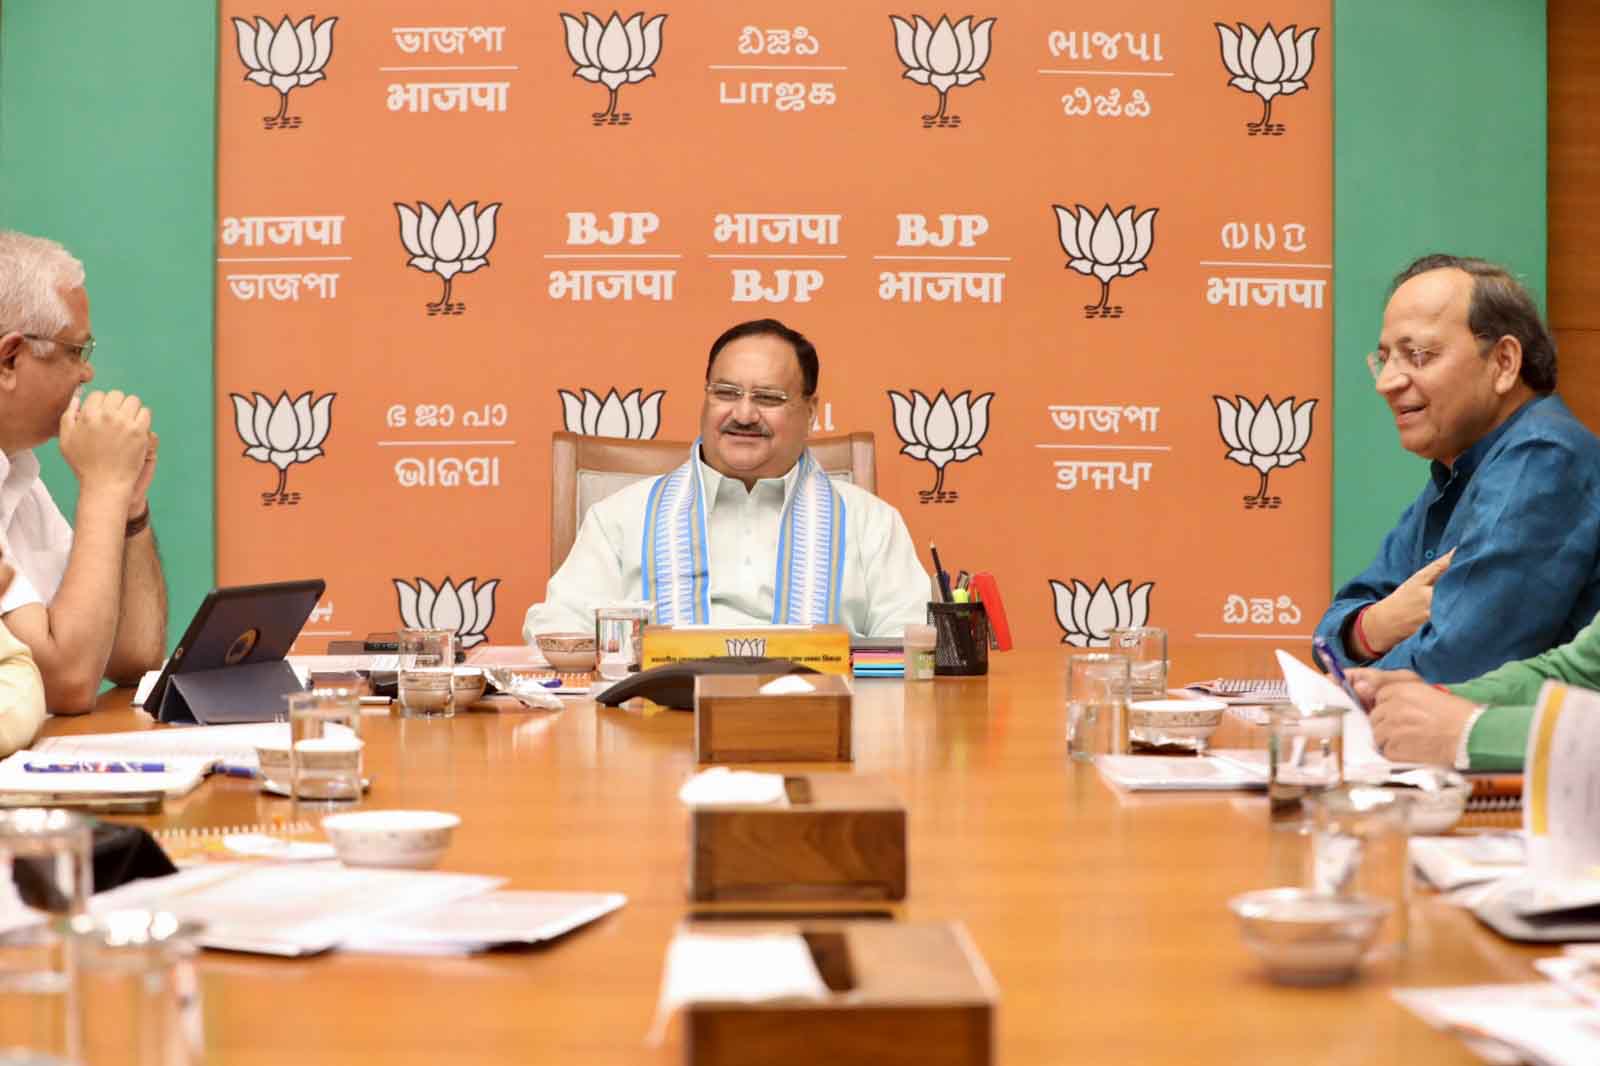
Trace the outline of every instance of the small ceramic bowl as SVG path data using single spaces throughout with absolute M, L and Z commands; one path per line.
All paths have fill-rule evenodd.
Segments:
M 430 868 L 437 864 L 449 846 L 453 831 L 460 823 L 459 816 L 445 812 L 408 810 L 370 810 L 336 814 L 323 818 L 322 825 L 340 860 L 350 866 Z
M 596 656 L 594 635 L 590 633 L 542 633 L 535 638 L 539 649 L 554 670 L 564 672 L 589 672 L 594 669 Z
M 453 680 L 454 703 L 457 710 L 463 709 L 482 698 L 486 689 L 487 679 L 483 670 L 477 667 L 459 666 L 454 669 Z
M 1392 906 L 1388 902 L 1361 896 L 1344 897 L 1297 888 L 1280 888 L 1248 892 L 1230 899 L 1229 907 L 1238 918 L 1245 944 L 1264 963 L 1271 978 L 1282 983 L 1300 985 L 1325 985 L 1349 980 L 1355 974 Z
M 1210 699 L 1157 699 L 1129 703 L 1129 726 L 1134 738 L 1154 743 L 1162 743 L 1165 739 L 1195 742 L 1207 740 L 1219 725 L 1226 710 L 1226 703 Z

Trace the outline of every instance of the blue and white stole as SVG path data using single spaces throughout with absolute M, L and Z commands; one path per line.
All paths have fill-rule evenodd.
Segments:
M 818 624 L 839 622 L 846 535 L 846 503 L 807 449 L 798 460 L 798 475 L 783 512 L 774 584 L 773 624 Z M 695 439 L 688 462 L 657 480 L 648 497 L 641 553 L 642 599 L 655 601 L 658 624 L 708 623 L 710 619 L 710 582 L 705 495 L 700 472 L 700 439 Z

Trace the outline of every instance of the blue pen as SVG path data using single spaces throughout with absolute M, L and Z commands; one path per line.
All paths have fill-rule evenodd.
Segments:
M 1357 708 L 1365 709 L 1364 703 L 1351 685 L 1330 645 L 1322 637 L 1315 637 L 1312 642 L 1313 654 L 1315 659 L 1339 685 L 1344 692 L 1351 698 Z
M 158 762 L 119 762 L 80 762 L 26 763 L 24 769 L 30 772 L 53 773 L 116 773 L 165 772 L 166 764 Z
M 936 578 L 942 602 L 948 603 L 953 601 L 952 592 L 948 572 L 943 569 L 937 550 L 936 545 L 930 542 L 930 553 L 935 566 Z
M 213 767 L 212 772 L 226 776 L 245 778 L 254 778 L 258 776 L 257 770 L 249 766 L 224 763 L 220 763 Z

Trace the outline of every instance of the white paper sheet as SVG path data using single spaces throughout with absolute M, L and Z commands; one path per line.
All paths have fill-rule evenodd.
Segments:
M 1095 760 L 1098 771 L 1111 785 L 1131 791 L 1216 791 L 1259 790 L 1266 788 L 1267 774 L 1266 765 L 1254 766 L 1246 762 L 1208 756 L 1200 757 L 1133 755 L 1099 755 Z
M 490 892 L 442 906 L 407 912 L 359 927 L 339 945 L 342 951 L 389 954 L 468 954 L 501 945 L 532 944 L 554 939 L 624 906 L 628 897 L 617 893 L 548 892 L 503 890 Z
M 1600 694 L 1550 681 L 1541 688 L 1525 756 L 1526 776 L 1523 803 L 1525 829 L 1529 837 L 1529 873 L 1541 881 L 1600 876 L 1600 836 L 1594 829 L 1600 822 Z
M 205 925 L 198 941 L 205 947 L 284 956 L 314 954 L 334 947 L 361 928 L 403 912 L 438 907 L 494 890 L 505 878 L 421 871 L 355 868 L 329 863 L 261 864 L 212 863 L 188 868 L 168 877 L 138 880 L 92 897 L 91 910 L 96 913 L 129 907 L 162 909 Z
M 1335 706 L 1344 710 L 1343 763 L 1345 780 L 1382 780 L 1396 765 L 1379 754 L 1369 721 L 1364 710 L 1334 681 L 1280 649 L 1275 652 L 1292 703 L 1303 711 Z
M 131 772 L 87 771 L 47 772 L 27 770 L 28 765 L 77 762 L 112 762 L 124 760 L 128 756 L 106 755 L 64 755 L 59 753 L 24 750 L 0 760 L 0 793 L 45 793 L 66 796 L 115 794 L 159 791 L 171 798 L 181 797 L 192 791 L 204 780 L 216 760 L 196 758 L 163 759 L 166 770 Z M 140 761 L 154 761 L 141 757 Z

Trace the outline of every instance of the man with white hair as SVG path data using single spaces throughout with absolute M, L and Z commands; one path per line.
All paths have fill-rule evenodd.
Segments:
M 28 647 L 43 679 L 46 704 L 54 714 L 85 713 L 93 707 L 103 677 L 127 685 L 161 663 L 165 649 L 166 589 L 150 519 L 148 492 L 156 466 L 158 439 L 150 429 L 151 413 L 135 396 L 116 391 L 82 394 L 95 375 L 89 360 L 94 349 L 83 265 L 56 242 L 0 230 L 0 548 L 17 575 L 0 597 L 0 621 Z M 54 437 L 79 484 L 74 524 L 68 524 L 39 477 L 39 462 L 31 450 Z

